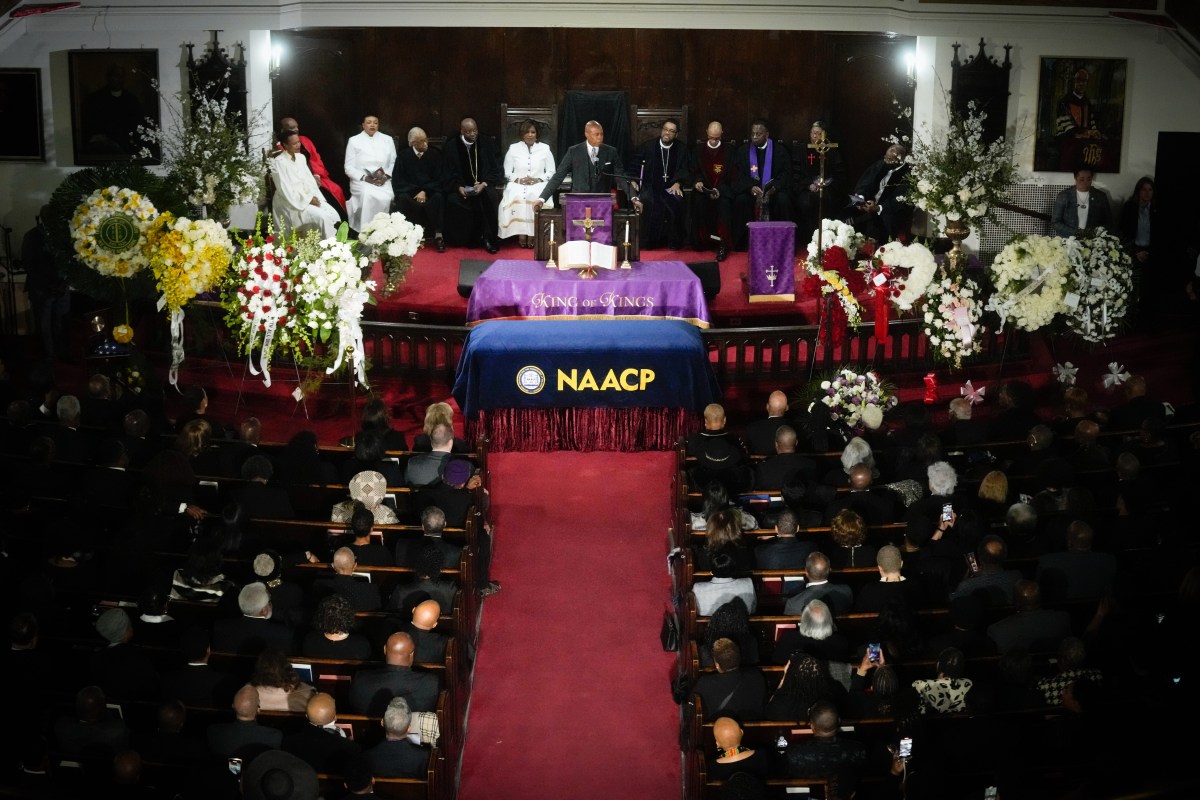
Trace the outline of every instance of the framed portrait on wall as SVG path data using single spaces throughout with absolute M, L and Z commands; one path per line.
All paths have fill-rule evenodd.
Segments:
M 1086 166 L 1097 172 L 1118 172 L 1120 168 L 1126 91 L 1127 59 L 1074 57 L 1041 57 L 1040 68 L 1034 170 L 1069 172 L 1080 166 Z
M 8 68 L 0 70 L 0 135 L 0 161 L 44 161 L 45 157 L 41 87 L 41 73 L 39 69 Z
M 158 50 L 118 50 L 117 49 L 68 51 L 74 163 L 78 165 L 92 165 L 128 161 L 150 164 L 160 163 L 157 146 L 150 146 L 151 156 L 143 159 L 140 154 L 145 144 L 139 137 L 137 129 L 149 121 L 157 126 L 161 120 L 157 88 L 158 72 Z

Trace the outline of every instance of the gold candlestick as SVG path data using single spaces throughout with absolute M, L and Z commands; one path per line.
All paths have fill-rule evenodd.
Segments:
M 557 265 L 554 258 L 556 243 L 552 238 L 549 242 L 550 253 L 546 265 L 546 269 L 557 269 Z
M 625 251 L 625 258 L 619 268 L 623 270 L 628 270 L 632 269 L 629 259 L 629 251 L 631 244 L 628 240 L 623 243 Z

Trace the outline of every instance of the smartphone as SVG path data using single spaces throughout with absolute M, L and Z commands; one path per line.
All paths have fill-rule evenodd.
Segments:
M 870 662 L 880 662 L 882 655 L 880 643 L 869 643 L 867 646 L 867 655 Z
M 941 515 L 941 522 L 950 522 L 953 518 L 953 505 L 948 503 L 943 505 Z
M 243 762 L 243 758 L 234 757 L 228 758 L 228 768 L 230 773 L 235 776 L 240 776 Z
M 911 755 L 912 745 L 912 741 L 911 737 L 903 737 L 900 741 L 897 753 L 898 757 L 905 759 L 909 758 Z
M 989 786 L 985 788 L 984 796 L 985 800 L 995 800 L 998 796 L 998 791 L 997 787 L 993 786 Z
M 964 555 L 971 575 L 979 575 L 980 570 L 977 558 L 974 553 L 968 553 Z

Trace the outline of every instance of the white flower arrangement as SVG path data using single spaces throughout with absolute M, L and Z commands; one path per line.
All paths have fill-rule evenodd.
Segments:
M 306 337 L 297 328 L 293 263 L 293 249 L 289 243 L 276 241 L 269 228 L 265 237 L 257 228 L 255 234 L 243 242 L 243 248 L 236 261 L 231 280 L 227 283 L 222 302 L 226 310 L 226 324 L 239 342 L 240 352 L 247 355 L 251 374 L 258 375 L 261 369 L 266 387 L 271 386 L 270 365 L 275 348 L 281 345 L 290 349 Z M 259 353 L 258 366 L 253 362 L 256 349 Z
M 965 117 L 949 107 L 949 123 L 945 131 L 935 134 L 926 127 L 916 138 L 912 154 L 907 159 L 911 165 L 908 187 L 902 200 L 923 210 L 933 217 L 942 217 L 950 221 L 969 221 L 990 218 L 996 203 L 1002 200 L 1005 192 L 1016 181 L 1017 173 L 1012 146 L 1002 137 L 986 145 L 983 140 L 983 123 L 987 114 L 977 111 L 972 101 Z
M 1014 239 L 997 256 L 991 267 L 995 293 L 989 298 L 986 308 L 1000 315 L 1001 328 L 1011 319 L 1016 328 L 1027 331 L 1035 331 L 1050 323 L 1061 310 L 1067 278 L 1070 268 L 1065 240 L 1055 236 L 1030 236 Z
M 103 276 L 123 278 L 130 278 L 150 264 L 145 250 L 147 233 L 159 215 L 157 209 L 147 197 L 127 188 L 110 186 L 95 190 L 77 208 L 71 222 L 70 229 L 76 255 L 82 263 Z
M 373 258 L 381 258 L 385 257 L 396 258 L 404 256 L 412 257 L 422 245 L 424 233 L 423 227 L 411 222 L 402 214 L 398 212 L 388 213 L 380 211 L 359 233 L 359 241 L 368 248 Z
M 1097 228 L 1093 236 L 1081 239 L 1071 238 L 1067 240 L 1067 251 L 1070 268 L 1063 304 L 1063 311 L 1068 328 L 1086 341 L 1099 342 L 1115 337 L 1128 309 L 1128 300 L 1132 290 L 1131 259 L 1122 246 L 1119 239 L 1101 228 Z
M 870 407 L 885 411 L 896 406 L 899 401 L 893 390 L 878 377 L 877 373 L 870 371 L 860 374 L 848 369 L 842 368 L 831 379 L 820 382 L 821 393 L 818 397 L 819 402 L 826 406 L 831 420 L 841 422 L 850 427 L 856 427 L 862 420 L 864 410 Z
M 821 223 L 821 248 L 825 250 L 835 246 L 840 247 L 845 251 L 849 259 L 853 260 L 858 250 L 865 243 L 865 236 L 858 232 L 850 225 L 839 220 L 823 219 Z M 817 238 L 818 231 L 814 230 L 812 238 L 807 248 L 809 264 L 816 266 L 816 257 L 818 245 Z
M 901 310 L 910 310 L 925 293 L 933 280 L 937 267 L 933 254 L 925 245 L 916 242 L 906 245 L 899 242 L 890 242 L 878 247 L 871 262 L 867 262 L 869 283 L 874 284 L 874 274 L 885 274 L 886 282 L 892 286 L 890 301 Z M 885 272 L 877 269 L 877 264 L 885 265 L 890 268 Z
M 926 294 L 923 310 L 924 332 L 935 360 L 947 362 L 954 368 L 961 368 L 962 360 L 982 350 L 979 337 L 986 329 L 978 325 L 984 308 L 979 300 L 980 289 L 973 280 L 959 277 L 948 277 L 931 283 Z
M 298 324 L 322 342 L 331 342 L 335 355 L 334 364 L 325 371 L 330 374 L 341 366 L 346 348 L 353 348 L 352 363 L 356 379 L 365 386 L 365 355 L 361 327 L 363 308 L 370 298 L 370 291 L 375 288 L 375 282 L 362 280 L 362 271 L 369 263 L 367 257 L 357 255 L 355 244 L 334 238 L 320 240 L 317 258 L 300 265 L 296 287 L 299 309 Z

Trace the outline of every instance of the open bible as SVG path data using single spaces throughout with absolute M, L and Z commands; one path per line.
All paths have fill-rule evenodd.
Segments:
M 591 267 L 609 269 L 616 269 L 617 263 L 617 246 L 579 239 L 565 242 L 557 246 L 557 263 L 560 270 L 587 268 Z

